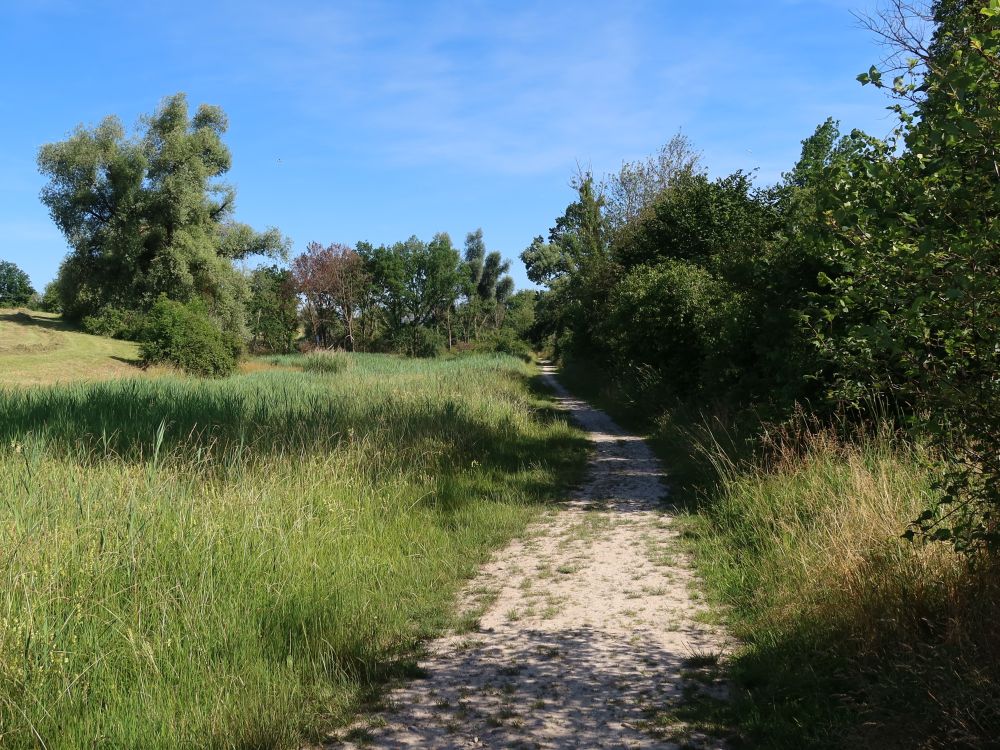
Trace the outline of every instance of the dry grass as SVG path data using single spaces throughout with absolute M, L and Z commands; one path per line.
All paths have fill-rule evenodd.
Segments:
M 744 689 L 741 718 L 751 736 L 769 747 L 990 747 L 1000 729 L 1000 669 L 996 612 L 999 590 L 996 575 L 940 544 L 915 545 L 899 538 L 909 521 L 933 501 L 932 483 L 921 457 L 911 448 L 893 441 L 889 434 L 848 445 L 821 430 L 778 449 L 763 468 L 735 464 L 718 451 L 719 440 L 701 441 L 703 452 L 712 453 L 719 475 L 707 491 L 699 514 L 688 519 L 696 557 L 714 595 L 728 606 L 731 627 L 746 645 L 733 668 Z

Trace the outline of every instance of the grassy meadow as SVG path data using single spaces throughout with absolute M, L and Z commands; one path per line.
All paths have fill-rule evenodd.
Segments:
M 158 747 L 291 748 L 348 719 L 383 679 L 410 667 L 419 641 L 451 624 L 453 594 L 492 550 L 524 527 L 583 468 L 585 441 L 532 386 L 533 369 L 512 357 L 488 356 L 420 361 L 373 355 L 342 355 L 335 365 L 309 365 L 303 357 L 255 363 L 256 372 L 215 381 L 168 376 L 0 389 L 0 730 L 0 745 L 6 748 Z
M 8 384 L 30 385 L 135 375 L 138 358 L 138 346 L 134 343 L 89 335 L 63 323 L 58 315 L 20 309 L 0 309 L 0 386 Z

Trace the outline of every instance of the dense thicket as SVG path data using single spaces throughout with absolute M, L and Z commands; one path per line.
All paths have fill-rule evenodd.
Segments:
M 875 67 L 859 79 L 895 94 L 899 127 L 887 141 L 855 131 L 842 137 L 835 122 L 826 121 L 804 142 L 800 160 L 778 185 L 758 189 L 744 172 L 710 180 L 686 142 L 676 140 L 654 160 L 626 166 L 602 186 L 586 173 L 577 180 L 577 197 L 545 239 L 538 237 L 522 255 L 530 278 L 549 287 L 539 305 L 535 336 L 550 339 L 561 357 L 602 365 L 652 412 L 678 402 L 704 409 L 713 404 L 779 421 L 804 401 L 822 415 L 845 409 L 861 418 L 878 402 L 936 445 L 949 468 L 941 505 L 919 519 L 923 531 L 975 550 L 1000 544 L 1000 227 L 1000 5 L 947 0 L 934 4 L 931 15 L 937 30 L 930 45 L 914 45 L 904 70 L 890 84 Z M 634 176 L 657 163 L 663 177 L 636 189 Z

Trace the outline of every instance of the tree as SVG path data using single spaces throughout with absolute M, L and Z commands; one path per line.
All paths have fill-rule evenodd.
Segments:
M 503 259 L 501 253 L 497 251 L 487 252 L 481 228 L 467 234 L 465 243 L 464 262 L 467 274 L 467 280 L 462 289 L 465 301 L 461 311 L 465 329 L 465 339 L 478 338 L 481 326 L 491 322 L 494 327 L 498 327 L 502 321 L 505 301 L 514 290 L 514 280 L 507 274 L 511 263 Z
M 655 155 L 639 161 L 623 163 L 618 173 L 606 178 L 602 191 L 605 197 L 605 215 L 612 231 L 618 231 L 637 219 L 647 207 L 651 205 L 660 194 L 684 177 L 700 173 L 701 154 L 695 150 L 689 139 L 681 133 L 677 133 Z
M 59 270 L 58 287 L 64 313 L 72 321 L 101 314 L 108 306 L 132 312 L 146 312 L 161 295 L 180 301 L 205 300 L 207 313 L 231 334 L 246 338 L 245 304 L 248 292 L 244 277 L 234 268 L 233 261 L 257 254 L 279 257 L 288 244 L 275 228 L 261 233 L 234 221 L 235 189 L 217 180 L 229 170 L 232 156 L 222 140 L 228 124 L 220 108 L 202 104 L 191 118 L 183 93 L 166 98 L 153 115 L 143 118 L 141 135 L 128 137 L 119 119 L 110 116 L 94 129 L 78 127 L 68 140 L 43 146 L 38 154 L 39 169 L 49 180 L 40 197 L 72 248 Z
M 14 307 L 27 305 L 35 293 L 27 274 L 12 262 L 0 260 L 0 307 Z
M 446 233 L 439 233 L 427 244 L 413 236 L 404 242 L 378 247 L 364 246 L 367 264 L 375 285 L 379 305 L 382 309 L 390 334 L 407 326 L 435 326 L 445 321 L 463 288 L 463 269 L 459 255 Z
M 578 353 L 591 352 L 597 348 L 595 329 L 604 316 L 607 296 L 615 277 L 615 267 L 609 251 L 610 227 L 603 211 L 605 203 L 604 196 L 589 173 L 580 173 L 572 184 L 577 193 L 577 200 L 569 205 L 550 230 L 548 243 L 538 237 L 521 255 L 530 280 L 545 282 L 549 287 L 549 299 L 538 306 L 539 318 L 536 325 L 538 335 L 555 335 L 560 341 L 560 353 L 574 350 Z
M 256 268 L 249 276 L 250 298 L 248 308 L 248 320 L 251 336 L 251 350 L 285 353 L 292 351 L 299 324 L 298 311 L 298 293 L 292 272 L 274 265 Z
M 367 308 L 371 293 L 371 277 L 366 267 L 365 258 L 352 248 L 334 243 L 325 247 L 316 242 L 311 242 L 303 254 L 295 258 L 292 264 L 293 274 L 301 294 L 305 297 L 307 304 L 306 310 L 317 343 L 328 347 L 334 343 L 333 332 L 336 326 L 343 331 L 343 343 L 350 351 L 356 348 L 357 321 Z

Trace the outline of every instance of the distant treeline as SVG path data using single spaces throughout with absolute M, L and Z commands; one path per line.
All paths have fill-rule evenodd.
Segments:
M 183 93 L 166 98 L 154 114 L 142 120 L 142 133 L 129 137 L 118 118 L 109 117 L 94 129 L 79 127 L 68 140 L 42 146 L 37 163 L 48 180 L 41 197 L 71 248 L 55 280 L 35 302 L 41 308 L 57 311 L 92 333 L 141 341 L 144 360 L 169 362 L 200 374 L 226 374 L 248 347 L 258 351 L 288 352 L 304 328 L 306 345 L 392 351 L 427 356 L 458 345 L 526 354 L 522 336 L 531 323 L 534 294 L 517 294 L 500 252 L 487 252 L 480 229 L 467 235 L 463 257 L 444 233 L 425 243 L 414 237 L 390 246 L 313 244 L 286 269 L 277 264 L 246 272 L 236 262 L 261 256 L 286 261 L 291 243 L 274 227 L 262 233 L 233 220 L 235 189 L 219 180 L 231 167 L 231 154 L 221 139 L 227 128 L 226 115 L 217 107 L 203 105 L 191 116 Z
M 886 73 L 873 68 L 858 79 L 889 93 L 899 125 L 885 141 L 855 130 L 844 136 L 830 119 L 804 141 L 800 161 L 773 187 L 756 187 L 746 172 L 711 180 L 687 138 L 677 135 L 654 159 L 628 164 L 604 181 L 584 172 L 576 182 L 578 196 L 552 228 L 521 254 L 531 279 L 549 288 L 537 303 L 535 337 L 549 342 L 564 360 L 599 364 L 652 413 L 678 403 L 705 408 L 712 404 L 778 422 L 803 403 L 823 419 L 837 414 L 859 423 L 887 413 L 946 457 L 940 505 L 927 510 L 911 529 L 969 550 L 1000 548 L 1000 135 L 1000 2 L 937 1 L 926 16 L 936 30 L 926 46 L 888 15 L 880 29 L 898 52 Z

